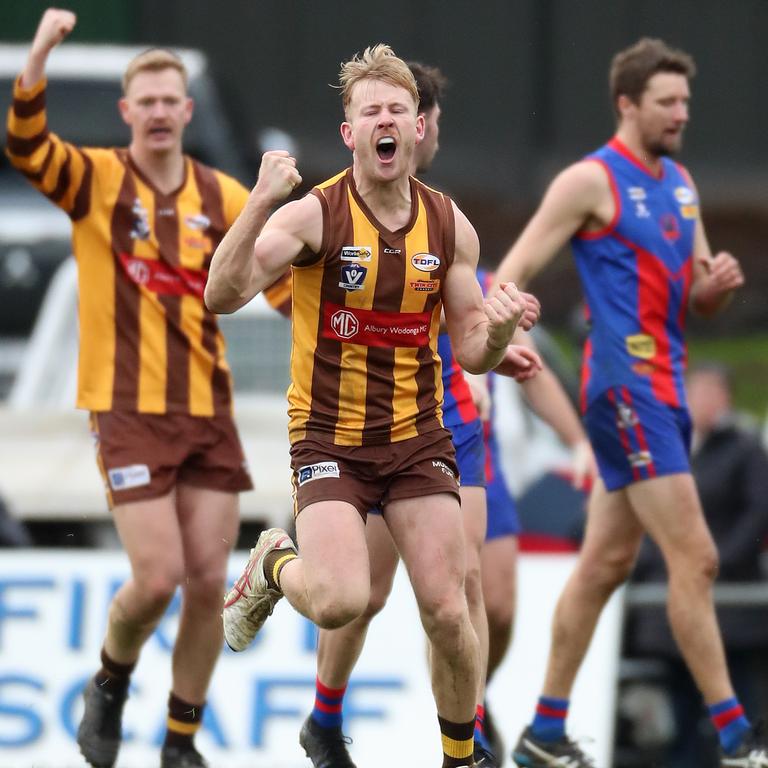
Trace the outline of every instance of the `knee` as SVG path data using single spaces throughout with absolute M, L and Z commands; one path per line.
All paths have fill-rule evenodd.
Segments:
M 579 570 L 583 581 L 599 592 L 609 594 L 628 579 L 633 569 L 636 557 L 637 548 L 622 548 L 603 553 L 597 558 L 593 558 L 587 561 L 583 561 Z
M 420 609 L 423 625 L 426 633 L 433 641 L 440 637 L 455 637 L 459 635 L 464 624 L 469 622 L 466 598 L 459 589 L 455 591 L 436 596 L 420 603 Z
M 467 603 L 470 609 L 483 604 L 483 589 L 480 565 L 479 560 L 477 563 L 469 564 L 465 576 L 464 587 Z
M 346 625 L 363 615 L 370 604 L 370 595 L 368 591 L 361 589 L 354 591 L 348 590 L 337 594 L 325 593 L 321 599 L 312 601 L 312 619 L 320 627 L 324 629 L 335 629 Z
M 673 556 L 669 558 L 668 565 L 670 584 L 678 583 L 682 581 L 692 581 L 707 589 L 716 579 L 719 569 L 719 558 L 717 550 L 713 542 L 710 541 L 693 548 L 683 556 Z
M 181 586 L 188 603 L 200 609 L 221 612 L 222 597 L 226 588 L 226 578 L 224 572 L 219 573 L 215 568 L 199 572 L 186 574 Z
M 383 585 L 372 584 L 370 596 L 368 603 L 363 613 L 363 617 L 370 621 L 383 609 L 388 599 L 391 589 L 391 584 Z

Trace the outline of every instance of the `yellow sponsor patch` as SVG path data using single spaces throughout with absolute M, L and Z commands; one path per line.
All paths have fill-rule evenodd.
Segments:
M 634 334 L 636 335 L 627 336 L 625 340 L 627 350 L 630 355 L 643 359 L 649 359 L 655 356 L 656 352 L 656 343 L 654 338 L 647 334 Z
M 697 219 L 699 215 L 699 209 L 697 205 L 685 205 L 681 207 L 681 214 L 683 218 L 690 219 Z

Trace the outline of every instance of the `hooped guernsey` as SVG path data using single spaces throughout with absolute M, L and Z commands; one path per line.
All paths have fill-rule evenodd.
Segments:
M 310 191 L 321 203 L 323 227 L 320 252 L 301 254 L 292 267 L 293 289 L 291 383 L 288 393 L 291 444 L 308 437 L 347 446 L 384 444 L 404 440 L 442 428 L 443 389 L 438 341 L 443 281 L 454 259 L 455 225 L 451 199 L 410 177 L 411 213 L 406 225 L 394 233 L 379 222 L 358 193 L 351 167 Z
M 8 119 L 7 155 L 34 186 L 68 214 L 73 224 L 73 251 L 78 263 L 80 346 L 77 406 L 93 411 L 118 410 L 153 414 L 176 413 L 203 416 L 231 414 L 231 376 L 225 357 L 225 342 L 214 315 L 204 305 L 203 292 L 213 252 L 247 200 L 248 191 L 234 179 L 185 156 L 185 178 L 178 190 L 164 195 L 135 166 L 126 148 L 83 148 L 64 141 L 48 129 L 45 106 L 45 80 L 26 90 L 17 79 Z
M 694 232 L 699 213 L 698 199 L 687 170 L 669 158 L 662 158 L 662 173 L 657 177 L 615 137 L 585 159 L 600 163 L 608 175 L 615 208 L 613 220 L 601 231 L 576 233 L 571 242 L 576 263 L 584 288 L 591 328 L 585 348 L 582 382 L 582 407 L 586 406 L 608 389 L 617 386 L 640 392 L 672 407 L 684 407 L 685 401 L 683 377 L 686 363 L 686 347 L 683 334 L 693 271 Z

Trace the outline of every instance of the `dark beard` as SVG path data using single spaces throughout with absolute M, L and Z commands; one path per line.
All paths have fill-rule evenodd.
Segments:
M 675 148 L 671 148 L 659 142 L 645 146 L 646 151 L 649 156 L 655 158 L 676 156 L 680 150 L 680 146 Z

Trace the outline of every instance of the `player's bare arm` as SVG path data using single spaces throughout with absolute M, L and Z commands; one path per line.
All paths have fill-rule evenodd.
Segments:
M 689 301 L 689 306 L 694 313 L 705 317 L 715 315 L 729 304 L 735 291 L 743 285 L 745 280 L 740 263 L 731 253 L 724 251 L 712 254 L 701 218 L 696 223 L 694 238 L 694 274 Z
M 233 312 L 248 302 L 258 293 L 271 285 L 284 274 L 295 258 L 307 247 L 314 251 L 319 250 L 322 232 L 322 214 L 319 201 L 311 195 L 285 205 L 270 216 L 271 209 L 288 196 L 301 179 L 294 160 L 286 151 L 272 151 L 263 156 L 258 180 L 243 210 L 214 253 L 205 292 L 205 303 L 211 311 L 221 313 Z
M 443 295 L 446 323 L 456 358 L 462 368 L 471 373 L 484 373 L 500 363 L 515 330 L 528 308 L 527 301 L 512 283 L 497 291 L 484 300 L 476 275 L 479 252 L 479 241 L 475 230 L 463 214 L 454 206 L 456 229 L 454 260 L 446 276 Z
M 567 168 L 554 179 L 547 191 L 538 209 L 500 264 L 496 272 L 495 286 L 511 281 L 523 287 L 550 262 L 576 232 L 583 229 L 598 229 L 608 224 L 613 216 L 614 206 L 608 176 L 597 162 L 581 161 Z
M 21 77 L 21 85 L 25 88 L 30 88 L 39 82 L 44 76 L 47 59 L 52 49 L 71 33 L 76 23 L 76 15 L 70 11 L 64 9 L 50 8 L 44 12 L 31 45 L 26 65 Z

